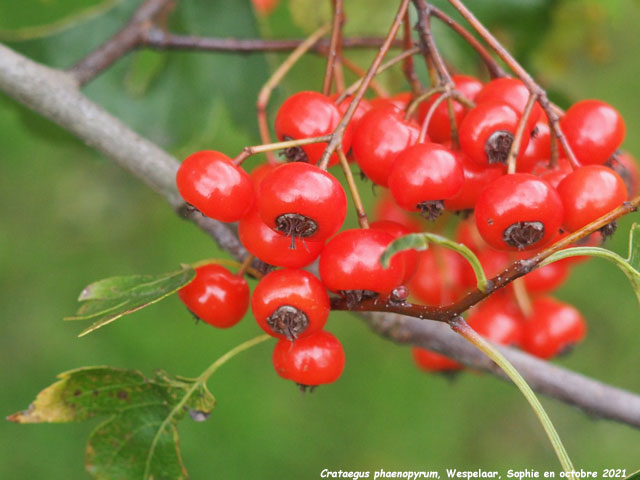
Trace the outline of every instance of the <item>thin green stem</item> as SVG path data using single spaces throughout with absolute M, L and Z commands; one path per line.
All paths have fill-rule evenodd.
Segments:
M 554 426 L 541 404 L 529 386 L 512 364 L 496 349 L 469 326 L 462 317 L 458 317 L 449 323 L 453 330 L 475 346 L 495 362 L 514 383 L 519 389 L 525 397 L 531 406 L 543 427 L 568 478 L 574 478 L 574 468 L 570 459 Z
M 181 400 L 172 410 L 160 426 L 153 440 L 148 453 L 145 466 L 145 470 L 142 478 L 149 478 L 151 463 L 154 453 L 156 447 L 161 435 L 179 412 L 181 412 L 190 398 L 197 389 L 206 385 L 207 380 L 223 365 L 238 354 L 259 344 L 273 337 L 264 334 L 244 342 L 238 345 L 220 357 L 204 371 L 201 375 L 197 377 L 193 384 L 187 391 Z

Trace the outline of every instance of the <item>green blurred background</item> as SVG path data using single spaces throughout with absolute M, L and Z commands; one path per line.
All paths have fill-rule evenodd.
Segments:
M 4 416 L 27 407 L 40 389 L 53 382 L 56 373 L 89 364 L 136 368 L 149 375 L 155 368 L 195 377 L 220 354 L 260 331 L 249 316 L 233 330 L 217 331 L 203 324 L 196 325 L 175 296 L 79 340 L 80 324 L 62 322 L 62 317 L 75 312 L 77 294 L 90 281 L 114 275 L 167 272 L 181 263 L 221 255 L 206 235 L 174 215 L 162 200 L 135 179 L 58 128 L 0 94 L 0 303 L 2 307 L 0 411 Z M 219 403 L 208 422 L 180 424 L 182 455 L 192 478 L 318 478 L 322 468 L 356 470 L 524 469 L 557 470 L 559 465 L 536 419 L 516 389 L 490 376 L 465 373 L 452 382 L 416 371 L 407 348 L 380 339 L 354 316 L 334 314 L 328 326 L 343 342 L 349 361 L 340 382 L 305 396 L 275 375 L 270 360 L 271 344 L 261 345 L 230 362 L 211 379 L 210 386 Z M 137 131 L 181 157 L 198 149 L 216 149 L 235 155 L 244 145 L 258 143 L 254 107 L 256 92 L 283 55 L 235 55 L 139 51 L 126 57 L 85 89 L 88 95 Z M 525 64 L 563 107 L 580 98 L 599 98 L 614 104 L 624 116 L 628 127 L 625 148 L 639 155 L 640 102 L 639 3 L 629 0 L 469 0 L 469 6 Z M 640 331 L 637 301 L 624 276 L 613 266 L 596 260 L 578 267 L 556 296 L 574 303 L 586 316 L 591 334 L 562 365 L 639 393 L 637 336 Z M 30 57 L 56 67 L 68 67 L 118 29 L 139 1 L 55 0 L 0 0 L 0 39 Z M 256 19 L 248 0 L 182 0 L 172 19 L 173 30 L 220 37 L 300 37 L 318 26 L 327 12 L 324 0 L 284 0 L 270 18 Z M 87 479 L 83 465 L 84 443 L 97 421 L 75 424 L 23 426 L 0 422 L 0 478 Z M 629 427 L 593 419 L 559 402 L 543 399 L 577 467 L 586 469 L 623 468 L 630 472 L 640 468 L 640 432 Z M 381 34 L 386 30 L 397 4 L 386 0 L 346 0 L 348 34 Z M 297 89 L 319 89 L 324 63 L 312 56 L 295 69 L 276 93 L 272 106 Z M 437 41 L 454 67 L 469 74 L 479 72 L 471 52 L 437 25 Z M 630 218 L 626 219 L 609 247 L 625 255 Z M 385 85 L 396 91 L 406 87 L 400 72 L 384 77 Z M 364 67 L 372 52 L 349 53 L 349 57 Z M 96 6 L 105 11 L 94 19 L 77 18 Z

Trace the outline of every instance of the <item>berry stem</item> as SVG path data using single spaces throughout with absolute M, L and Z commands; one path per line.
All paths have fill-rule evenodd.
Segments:
M 340 65 L 342 30 L 344 21 L 343 8 L 343 0 L 331 0 L 333 11 L 333 19 L 331 32 L 331 36 L 327 58 L 327 63 L 323 82 L 322 91 L 323 95 L 329 95 L 331 92 L 332 80 L 337 77 L 343 79 L 340 69 Z M 340 92 L 341 88 L 336 81 L 336 86 Z
M 366 75 L 366 71 L 352 61 L 345 57 L 341 57 L 341 61 L 345 68 L 346 68 L 352 72 L 357 76 L 361 78 Z M 378 82 L 373 78 L 370 83 L 369 88 L 378 96 L 384 98 L 388 97 L 389 95 L 385 88 Z M 339 98 L 342 98 L 342 92 Z M 344 87 L 341 92 L 345 91 Z
M 420 53 L 419 47 L 414 47 L 409 50 L 406 50 L 397 56 L 380 65 L 375 75 L 377 75 L 385 71 L 410 56 Z M 336 101 L 338 103 L 358 90 L 365 78 L 361 78 L 343 91 Z M 373 89 L 372 83 L 374 79 L 370 79 L 369 86 Z
M 458 316 L 449 323 L 453 330 L 475 346 L 496 363 L 513 382 L 523 394 L 541 423 L 568 478 L 574 478 L 574 468 L 570 459 L 554 426 L 535 394 L 520 374 L 504 356 L 465 322 L 463 318 Z
M 342 149 L 338 149 L 337 152 L 339 160 L 347 181 L 348 188 L 351 194 L 357 215 L 359 224 L 361 228 L 365 229 L 369 228 L 369 222 L 356 184 L 347 159 Z
M 431 4 L 430 9 L 430 15 L 433 16 L 441 21 L 455 32 L 468 44 L 476 51 L 483 61 L 489 72 L 491 78 L 507 77 L 505 72 L 480 42 L 467 30 L 441 10 Z
M 181 400 L 176 405 L 162 423 L 158 429 L 153 439 L 148 452 L 143 478 L 149 478 L 152 458 L 161 436 L 176 416 L 182 412 L 191 396 L 200 388 L 206 388 L 206 384 L 208 380 L 219 368 L 237 355 L 272 338 L 268 335 L 264 334 L 244 342 L 238 345 L 220 357 L 196 378 L 192 385 L 186 392 Z
M 317 143 L 329 142 L 331 135 L 323 135 L 325 136 L 312 137 L 294 140 L 290 140 L 253 146 L 245 146 L 240 154 L 233 159 L 234 164 L 240 165 L 249 157 L 255 154 L 269 152 L 277 150 Z
M 369 69 L 366 76 L 362 79 L 360 84 L 344 115 L 334 131 L 331 135 L 331 139 L 318 163 L 319 167 L 326 170 L 332 154 L 341 144 L 345 129 L 352 118 L 358 105 L 363 97 L 366 90 L 371 80 L 375 75 L 378 70 L 394 39 L 405 15 L 410 0 L 402 0 L 397 13 L 383 44 L 380 48 Z
M 550 127 L 555 133 L 566 154 L 572 165 L 576 168 L 581 166 L 565 137 L 560 127 L 558 114 L 554 105 L 549 101 L 545 90 L 540 87 L 527 72 L 460 0 L 447 0 L 465 19 L 506 65 L 513 71 L 529 90 L 531 94 L 536 96 L 541 106 L 545 112 L 549 121 Z
M 507 158 L 507 173 L 512 174 L 516 172 L 518 154 L 519 154 L 523 136 L 531 113 L 536 101 L 536 96 L 532 93 L 531 93 L 522 115 L 519 121 Z
M 442 87 L 436 87 L 428 90 L 424 93 L 414 98 L 408 106 L 405 115 L 405 121 L 411 118 L 421 103 L 426 101 L 430 99 L 434 94 L 442 93 L 446 90 Z
M 275 88 L 289 71 L 297 62 L 305 54 L 329 31 L 329 25 L 324 25 L 317 30 L 295 48 L 294 50 L 280 66 L 276 70 L 267 81 L 261 89 L 258 95 L 256 104 L 257 116 L 261 140 L 265 144 L 270 144 L 271 140 L 269 126 L 266 113 L 267 106 L 272 93 Z M 276 159 L 270 151 L 267 151 L 267 158 L 270 163 L 276 163 Z
M 423 89 L 422 85 L 416 73 L 413 58 L 412 56 L 407 56 L 403 62 L 403 72 L 407 81 L 411 88 L 413 98 L 420 96 Z M 411 25 L 409 12 L 408 9 L 404 17 L 403 28 L 403 38 L 404 50 L 407 51 L 411 50 L 414 45 L 412 38 Z
M 438 107 L 445 101 L 449 98 L 449 95 L 442 86 L 439 91 L 443 91 L 442 95 L 436 99 L 430 107 L 422 123 L 417 143 L 421 143 L 425 140 L 427 133 L 428 127 L 435 112 Z
M 235 274 L 239 277 L 243 277 L 250 267 L 250 266 L 255 258 L 253 254 L 248 254 L 243 261 L 238 270 Z
M 518 278 L 513 281 L 513 290 L 517 305 L 524 317 L 527 318 L 532 314 L 533 310 L 532 306 L 531 299 L 527 290 L 524 282 L 524 278 Z

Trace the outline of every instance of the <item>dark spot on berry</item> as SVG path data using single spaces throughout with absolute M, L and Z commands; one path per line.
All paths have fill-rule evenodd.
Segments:
M 498 130 L 493 132 L 487 140 L 484 148 L 489 164 L 506 164 L 509 151 L 513 142 L 513 133 L 503 130 Z
M 539 129 L 536 125 L 530 133 L 530 138 L 532 139 L 537 137 L 539 133 Z
M 494 223 L 492 218 L 488 218 L 487 220 L 487 224 L 489 225 L 493 225 L 493 223 Z
M 506 244 L 510 246 L 515 247 L 521 250 L 537 243 L 544 237 L 545 231 L 544 223 L 537 221 L 530 222 L 526 221 L 524 222 L 516 222 L 503 231 L 503 239 Z
M 602 235 L 603 239 L 603 242 L 611 238 L 617 229 L 618 226 L 617 221 L 614 220 L 608 224 L 600 228 L 599 230 Z
M 439 217 L 444 211 L 444 202 L 441 200 L 431 200 L 429 201 L 425 201 L 418 204 L 417 207 L 423 217 L 431 221 L 433 221 Z
M 284 335 L 290 341 L 295 341 L 297 337 L 307 329 L 309 323 L 308 318 L 304 312 L 292 306 L 286 305 L 282 305 L 275 310 L 266 320 L 267 323 L 272 330 L 276 333 Z
M 359 304 L 362 300 L 377 298 L 379 293 L 368 290 L 339 290 L 337 293 L 344 297 L 347 302 L 347 306 L 349 309 L 353 308 Z
M 317 232 L 317 223 L 309 217 L 294 213 L 288 213 L 278 216 L 275 220 L 276 230 L 292 238 L 290 249 L 295 249 L 295 238 L 307 238 L 313 235 Z

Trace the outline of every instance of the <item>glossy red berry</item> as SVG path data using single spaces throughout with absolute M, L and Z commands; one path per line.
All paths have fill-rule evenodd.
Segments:
M 176 182 L 179 193 L 185 201 L 210 218 L 226 222 L 233 222 L 238 220 L 248 213 L 255 201 L 255 193 L 251 180 L 245 171 L 234 164 L 230 158 L 218 151 L 199 151 L 186 158 L 179 167 L 176 177 Z
M 358 125 L 353 137 L 353 156 L 364 174 L 375 184 L 387 186 L 390 172 L 397 155 L 415 142 L 420 134 L 418 126 L 403 119 L 403 112 L 393 107 L 388 106 L 373 109 L 363 116 Z
M 531 314 L 526 320 L 522 347 L 525 351 L 544 359 L 554 357 L 582 340 L 586 333 L 586 325 L 584 319 L 578 310 L 569 304 L 558 301 L 550 297 L 542 297 L 533 301 Z
M 423 304 L 435 306 L 441 306 L 449 304 L 457 300 L 462 292 L 462 278 L 466 261 L 461 256 L 452 250 L 431 245 L 427 250 L 419 252 L 419 257 L 416 270 L 408 285 L 411 295 Z
M 480 92 L 476 95 L 475 100 L 476 104 L 494 101 L 502 102 L 507 104 L 511 107 L 520 115 L 522 115 L 528 102 L 530 94 L 529 90 L 521 80 L 512 78 L 503 77 L 494 79 L 486 83 Z M 530 115 L 529 122 L 531 126 L 530 131 L 543 113 L 542 107 L 536 102 Z
M 489 166 L 480 166 L 475 162 L 471 161 L 465 153 L 460 150 L 452 150 L 453 153 L 459 161 L 463 168 L 464 176 L 464 184 L 458 194 L 451 198 L 445 199 L 444 204 L 445 209 L 451 211 L 457 211 L 473 209 L 478 197 L 484 188 L 489 184 L 506 173 L 506 166 L 501 164 Z
M 383 107 L 393 107 L 397 109 L 402 111 L 406 110 L 412 98 L 411 92 L 402 92 L 389 97 L 377 97 L 370 101 L 371 107 L 377 109 Z
M 551 143 L 550 130 L 546 116 L 542 116 L 541 120 L 536 123 L 533 129 L 529 134 L 529 142 L 527 148 L 518 159 L 517 164 L 517 171 L 529 173 L 535 165 L 540 162 L 544 162 L 548 163 L 551 153 Z
M 520 114 L 507 104 L 492 100 L 479 104 L 466 115 L 460 126 L 459 135 L 461 149 L 474 161 L 483 167 L 495 164 L 505 164 L 507 160 L 509 151 L 520 119 Z M 524 135 L 521 142 L 518 160 L 526 150 L 529 140 L 529 135 Z
M 331 383 L 339 379 L 344 369 L 345 363 L 345 354 L 341 343 L 329 332 L 322 330 L 292 342 L 285 339 L 279 340 L 274 349 L 272 358 L 274 367 L 279 376 L 303 386 L 314 386 Z
M 370 228 L 384 231 L 391 234 L 395 241 L 395 239 L 405 236 L 414 232 L 405 226 L 397 222 L 388 220 L 379 220 L 371 223 Z M 416 270 L 419 252 L 415 250 L 408 250 L 397 254 L 404 258 L 405 272 L 402 283 L 405 284 L 413 275 Z
M 598 100 L 582 100 L 571 106 L 560 120 L 560 126 L 573 152 L 580 163 L 585 164 L 604 164 L 620 145 L 624 139 L 626 127 L 622 118 L 618 111 L 608 104 Z
M 390 194 L 385 190 L 376 200 L 374 208 L 374 218 L 377 220 L 393 221 L 402 225 L 412 233 L 418 232 L 422 230 L 421 219 L 415 215 L 399 207 Z
M 430 372 L 442 372 L 459 370 L 463 368 L 463 366 L 457 362 L 441 354 L 429 350 L 416 347 L 412 347 L 411 350 L 414 363 L 421 369 Z
M 286 236 L 319 241 L 324 240 L 338 231 L 345 219 L 347 204 L 346 195 L 340 183 L 330 174 L 311 164 L 295 162 L 283 164 L 264 177 L 260 185 L 257 205 L 260 216 L 268 226 Z
M 286 338 L 291 341 L 302 338 L 322 329 L 327 321 L 330 311 L 329 297 L 323 285 L 317 278 L 307 271 L 296 269 L 284 269 L 270 272 L 260 280 L 253 293 L 251 300 L 252 312 L 259 326 L 267 333 L 277 338 Z
M 201 320 L 217 328 L 228 328 L 239 322 L 247 311 L 249 303 L 249 287 L 244 278 L 233 274 L 221 265 L 213 264 L 207 264 L 196 269 L 196 276 L 191 282 L 178 291 L 178 296 L 191 312 Z
M 564 226 L 570 232 L 575 231 L 617 207 L 627 200 L 627 191 L 624 182 L 620 176 L 612 170 L 602 165 L 588 165 L 577 169 L 563 179 L 558 186 L 558 192 L 564 206 Z
M 273 230 L 264 223 L 258 213 L 257 209 L 254 209 L 240 221 L 238 227 L 238 234 L 241 242 L 246 249 L 257 258 L 269 265 L 291 268 L 300 268 L 310 264 L 318 257 L 324 246 L 324 242 L 300 238 L 289 238 Z
M 260 184 L 266 175 L 270 173 L 280 165 L 278 164 L 262 163 L 253 169 L 249 174 L 249 176 L 253 184 L 255 191 L 258 192 Z
M 517 173 L 515 174 L 502 176 L 487 186 L 477 199 L 475 211 L 476 225 L 481 236 L 493 248 L 505 250 L 530 250 L 543 247 L 556 238 L 563 221 L 563 205 L 559 195 L 548 183 L 531 174 Z
M 557 261 L 535 269 L 523 277 L 524 284 L 528 292 L 532 294 L 540 294 L 549 293 L 558 288 L 565 282 L 569 274 L 569 263 L 562 261 Z
M 427 133 L 430 139 L 434 142 L 443 143 L 449 141 L 451 136 L 449 114 L 447 101 L 441 103 L 435 110 L 428 126 Z M 484 85 L 477 79 L 473 77 L 465 75 L 454 75 L 451 77 L 457 90 L 469 100 L 473 101 Z M 418 118 L 422 124 L 431 107 L 440 96 L 442 94 L 437 94 L 430 97 L 427 101 L 420 104 L 418 111 Z M 460 125 L 468 110 L 467 108 L 457 101 L 453 101 L 453 106 L 456 125 Z
M 421 211 L 426 218 L 433 220 L 439 216 L 444 210 L 444 200 L 454 197 L 462 190 L 464 182 L 464 171 L 461 163 L 451 151 L 442 145 L 434 143 L 421 143 L 407 148 L 398 155 L 393 165 L 389 179 L 389 187 L 393 197 L 399 206 L 409 211 Z
M 479 334 L 489 340 L 502 345 L 520 345 L 523 337 L 524 324 L 524 320 L 517 306 L 508 295 L 495 294 L 473 309 L 467 319 L 467 323 Z
M 384 231 L 375 229 L 353 229 L 341 232 L 327 242 L 323 251 L 320 256 L 319 265 L 320 276 L 324 285 L 330 290 L 336 292 L 363 291 L 385 294 L 390 292 L 402 283 L 405 271 L 403 257 L 399 255 L 394 256 L 391 260 L 389 268 L 383 268 L 380 262 L 380 257 L 387 247 L 394 239 L 392 235 Z
M 331 134 L 337 126 L 342 116 L 339 109 L 330 98 L 320 93 L 312 91 L 301 91 L 290 96 L 281 106 L 275 118 L 275 129 L 277 137 L 282 141 L 287 140 L 296 140 Z M 327 145 L 327 142 L 311 144 L 286 150 L 285 153 L 291 161 L 307 161 L 314 164 L 320 159 Z M 345 131 L 342 142 L 342 148 L 346 153 L 351 146 L 352 129 L 348 127 Z M 338 163 L 338 155 L 333 154 L 330 161 L 330 166 Z
M 535 165 L 529 172 L 548 182 L 553 187 L 557 189 L 557 187 L 564 178 L 574 170 L 567 158 L 559 157 L 555 165 L 550 165 L 549 159 L 542 160 Z

